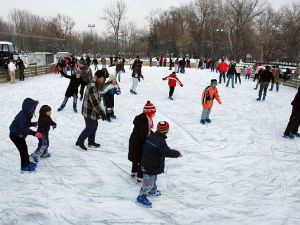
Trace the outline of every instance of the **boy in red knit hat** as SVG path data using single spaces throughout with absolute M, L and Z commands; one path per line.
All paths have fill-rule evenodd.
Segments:
M 136 116 L 133 122 L 134 126 L 132 133 L 129 140 L 129 148 L 128 159 L 132 162 L 132 166 L 131 175 L 133 177 L 137 176 L 137 180 L 138 182 L 142 182 L 143 178 L 143 174 L 141 170 L 141 161 L 143 150 L 143 145 L 147 138 L 148 137 L 153 133 L 151 130 L 153 127 L 153 122 L 152 118 L 153 118 L 156 112 L 156 109 L 154 105 L 148 100 L 144 107 L 143 111 L 140 115 Z
M 143 154 L 141 163 L 143 174 L 144 172 L 143 183 L 139 195 L 136 201 L 140 204 L 147 207 L 151 207 L 152 203 L 147 199 L 147 196 L 160 196 L 161 192 L 157 188 L 156 182 L 158 174 L 164 173 L 165 157 L 175 158 L 182 157 L 182 155 L 179 151 L 175 150 L 169 148 L 166 142 L 167 134 L 169 129 L 169 125 L 167 121 L 160 121 L 157 126 L 157 131 L 147 138 L 143 147 Z
M 176 73 L 174 72 L 168 76 L 164 78 L 161 79 L 164 80 L 168 80 L 168 84 L 170 88 L 169 95 L 169 99 L 172 100 L 173 100 L 173 96 L 172 98 L 176 85 L 177 82 L 182 88 L 183 86 L 183 85 L 180 81 L 176 75 Z

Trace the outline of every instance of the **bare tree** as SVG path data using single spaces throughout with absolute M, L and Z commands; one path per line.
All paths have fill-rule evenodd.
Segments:
M 104 9 L 103 12 L 103 16 L 100 17 L 100 19 L 105 20 L 110 33 L 112 34 L 114 42 L 115 42 L 116 46 L 115 50 L 117 55 L 119 54 L 119 38 L 121 30 L 121 28 L 124 22 L 125 18 L 126 10 L 126 6 L 123 0 L 117 0 L 109 7 Z

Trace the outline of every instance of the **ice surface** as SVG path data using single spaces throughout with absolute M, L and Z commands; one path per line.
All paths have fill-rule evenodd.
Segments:
M 79 151 L 75 146 L 76 139 L 84 127 L 84 120 L 81 114 L 73 112 L 71 98 L 63 112 L 56 112 L 63 99 L 69 80 L 53 74 L 30 78 L 21 83 L 0 85 L 0 143 L 1 147 L 0 154 L 0 224 L 50 224 L 193 224 L 216 225 L 223 224 L 300 225 L 299 166 L 300 139 L 288 140 L 281 138 L 291 112 L 291 103 L 297 89 L 281 86 L 279 93 L 268 91 L 267 102 L 256 102 L 257 92 L 253 90 L 255 82 L 242 80 L 242 85 L 237 84 L 234 89 L 217 84 L 222 105 L 215 102 L 211 115 L 212 123 L 204 126 L 199 123 L 202 110 L 201 95 L 203 90 L 217 74 L 206 70 L 187 69 L 185 75 L 178 75 L 185 87 L 176 87 L 173 102 L 168 99 L 168 84 L 160 79 L 170 74 L 169 68 L 143 67 L 144 79 L 139 84 L 136 96 L 129 93 L 131 82 L 130 70 L 126 66 L 126 74 L 122 74 L 121 86 L 122 96 L 115 96 L 115 113 L 118 118 L 111 123 L 100 121 L 96 138 L 102 149 L 85 152 Z M 170 130 L 167 141 L 169 146 L 182 152 L 183 158 L 166 160 L 166 173 L 158 176 L 158 186 L 164 195 L 152 199 L 153 209 L 144 208 L 134 203 L 141 186 L 129 176 L 130 163 L 127 159 L 128 142 L 133 126 L 132 122 L 135 116 L 141 112 L 147 100 L 151 100 L 156 107 L 157 111 L 154 121 L 167 120 L 170 124 Z M 21 174 L 19 153 L 9 138 L 9 125 L 21 107 L 22 102 L 27 96 L 40 101 L 39 107 L 45 103 L 52 107 L 52 118 L 58 125 L 56 130 L 50 130 L 50 148 L 51 158 L 41 160 L 37 168 L 37 172 L 32 174 Z M 37 148 L 37 139 L 29 135 L 26 140 L 29 147 L 29 154 Z M 81 101 L 77 107 L 81 112 Z M 114 68 L 109 68 L 109 72 L 114 72 Z

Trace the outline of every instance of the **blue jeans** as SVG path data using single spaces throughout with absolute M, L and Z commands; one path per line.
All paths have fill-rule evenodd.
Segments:
M 230 74 L 229 73 L 227 82 L 226 87 L 230 86 L 229 85 L 230 79 L 232 80 L 232 88 L 234 88 L 234 75 Z
M 116 72 L 116 77 L 118 78 L 118 82 L 120 82 L 121 76 L 121 70 L 118 72 Z
M 98 125 L 98 121 L 96 120 L 89 119 L 84 117 L 86 126 L 85 128 L 82 132 L 78 138 L 78 142 L 82 144 L 83 144 L 86 139 L 88 138 L 88 142 L 90 143 L 94 143 L 95 141 L 95 137 Z
M 75 67 L 73 66 L 71 66 L 71 75 L 75 75 Z
M 20 67 L 19 65 L 19 73 L 20 81 L 24 81 L 24 71 L 23 67 Z
M 97 72 L 98 69 L 98 65 L 96 64 L 94 64 L 94 67 Z
M 276 90 L 278 93 L 279 89 L 279 82 L 276 82 Z M 272 83 L 271 86 L 270 91 L 274 90 L 273 89 L 274 83 Z
M 63 67 L 62 69 L 65 74 L 67 74 L 67 67 Z
M 183 73 L 184 75 L 185 71 L 185 66 L 180 66 L 180 73 Z
M 154 193 L 156 193 L 157 189 L 156 180 L 157 182 L 157 175 L 150 175 L 144 174 L 143 180 L 143 184 L 140 190 L 140 195 L 148 195 L 149 192 Z
M 33 155 L 37 156 L 38 158 L 44 154 L 48 153 L 49 141 L 48 135 L 44 138 L 39 138 L 38 141 L 39 139 L 38 147 L 35 151 Z
M 77 95 L 75 94 L 73 94 L 73 108 L 76 109 L 77 107 Z M 60 107 L 62 110 L 64 108 L 68 101 L 69 97 L 65 97 L 63 101 L 61 106 Z

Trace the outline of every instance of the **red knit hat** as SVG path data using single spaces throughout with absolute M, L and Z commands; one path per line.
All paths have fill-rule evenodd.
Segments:
M 156 110 L 155 106 L 148 100 L 144 107 L 143 112 L 145 114 L 150 117 L 154 114 L 155 114 Z
M 169 129 L 169 123 L 166 121 L 160 121 L 157 125 L 157 131 L 161 132 L 162 133 L 167 133 Z

